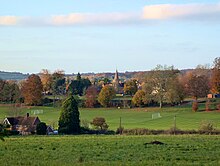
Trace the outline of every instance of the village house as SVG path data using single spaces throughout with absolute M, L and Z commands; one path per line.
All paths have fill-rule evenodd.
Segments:
M 37 117 L 31 117 L 30 118 L 29 113 L 27 113 L 26 116 L 22 117 L 23 116 L 13 117 L 6 117 L 3 122 L 4 125 L 10 126 L 10 129 L 8 130 L 14 131 L 18 131 L 20 135 L 21 134 L 24 135 L 28 135 L 36 132 L 36 128 L 37 124 L 41 123 L 40 122 L 40 119 Z

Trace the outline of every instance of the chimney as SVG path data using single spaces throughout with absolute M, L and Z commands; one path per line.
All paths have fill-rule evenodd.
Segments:
M 27 119 L 29 117 L 29 113 L 27 113 L 26 115 Z

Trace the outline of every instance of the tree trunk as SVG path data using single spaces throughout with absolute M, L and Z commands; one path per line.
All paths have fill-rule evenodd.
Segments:
M 160 101 L 160 108 L 162 108 L 162 101 Z

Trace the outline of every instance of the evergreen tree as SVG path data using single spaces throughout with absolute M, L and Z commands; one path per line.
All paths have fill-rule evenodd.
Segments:
M 59 120 L 59 127 L 58 129 L 60 133 L 69 134 L 76 134 L 80 133 L 80 121 L 79 117 L 78 104 L 75 98 L 72 95 L 69 97 L 63 102 L 62 107 L 61 114 Z

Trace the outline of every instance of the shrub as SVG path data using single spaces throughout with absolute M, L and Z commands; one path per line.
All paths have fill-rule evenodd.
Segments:
M 214 131 L 215 129 L 214 124 L 212 122 L 208 121 L 202 121 L 200 125 L 199 130 L 201 132 L 210 133 Z
M 210 105 L 211 105 L 210 101 L 208 100 L 206 103 L 206 111 L 211 111 Z
M 118 129 L 117 127 L 116 134 L 122 134 L 124 129 L 124 127 L 119 127 Z
M 82 128 L 89 129 L 89 126 L 90 122 L 88 120 L 84 119 L 80 121 L 81 126 Z
M 46 134 L 47 130 L 46 132 L 47 128 L 46 123 L 42 122 L 41 121 L 38 125 L 37 123 L 36 131 L 37 135 L 46 135 Z
M 105 118 L 101 117 L 95 117 L 91 123 L 91 124 L 95 126 L 95 128 L 102 130 L 107 130 L 109 126 L 107 124 L 105 120 Z
M 217 107 L 218 111 L 220 111 L 220 104 L 218 104 Z
M 197 101 L 193 101 L 192 108 L 193 111 L 196 112 L 198 111 L 198 102 Z

